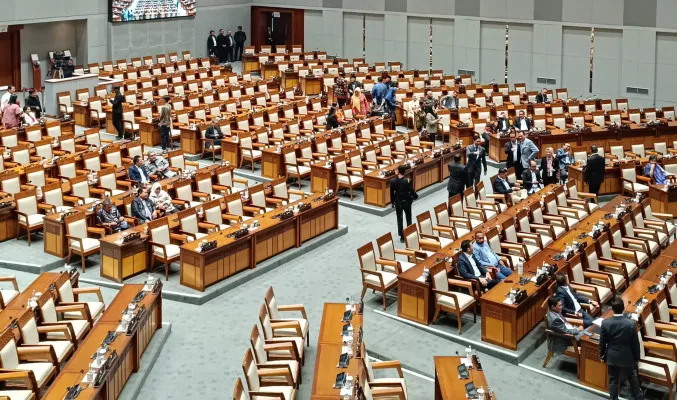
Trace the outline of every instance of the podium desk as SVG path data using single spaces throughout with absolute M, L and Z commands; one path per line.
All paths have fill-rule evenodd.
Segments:
M 323 161 L 311 165 L 311 192 L 316 193 L 324 193 L 328 188 L 336 191 L 337 187 L 336 188 L 337 183 L 336 174 L 334 167 L 330 167 L 327 161 Z
M 74 121 L 75 125 L 82 126 L 88 129 L 91 125 L 91 115 L 89 105 L 88 103 L 77 101 L 72 102 L 74 113 Z
M 15 204 L 12 199 L 12 205 L 0 208 L 0 242 L 7 240 L 16 238 L 17 232 L 17 217 L 15 213 Z M 9 197 L 8 199 L 1 199 L 0 202 L 10 201 Z
M 461 380 L 458 371 L 458 367 L 462 362 L 463 357 L 457 356 L 434 356 L 435 372 L 435 400 L 465 400 L 467 397 L 465 387 L 467 383 L 473 382 L 477 389 L 483 387 L 485 391 L 489 390 L 489 386 L 484 372 L 477 369 L 478 364 L 475 356 L 472 359 L 473 368 L 469 370 L 469 379 Z M 486 395 L 479 397 L 482 399 L 497 399 L 495 392 L 491 398 Z
M 115 400 L 120 397 L 121 392 L 132 374 L 139 371 L 141 358 L 156 331 L 162 327 L 162 314 L 161 289 L 156 293 L 148 292 L 144 298 L 138 303 L 138 307 L 145 307 L 145 311 L 139 316 L 139 321 L 129 334 L 119 333 L 109 347 L 108 357 L 113 350 L 117 353 L 118 358 L 113 360 L 101 386 L 87 385 L 80 383 L 88 369 L 92 354 L 97 350 L 110 331 L 115 331 L 118 327 L 121 313 L 143 287 L 143 283 L 138 285 L 126 285 L 120 290 L 99 321 L 80 344 L 75 352 L 52 383 L 42 399 L 55 400 L 62 400 L 69 387 L 77 383 L 81 384 L 82 390 L 78 395 L 78 399 L 90 400 L 99 399 Z
M 305 96 L 310 96 L 319 95 L 322 91 L 322 78 L 309 75 L 308 76 L 300 77 L 299 79 L 301 86 L 302 91 Z
M 298 72 L 291 70 L 281 71 L 281 86 L 280 91 L 284 91 L 286 89 L 293 89 L 297 87 L 299 80 Z
M 146 271 L 148 266 L 148 258 L 146 241 L 148 237 L 145 232 L 141 232 L 140 238 L 126 243 L 122 243 L 122 237 L 130 232 L 125 232 L 106 236 L 100 240 L 101 267 L 100 272 L 101 276 L 119 283 L 122 283 L 126 279 Z
M 182 127 L 180 128 L 181 136 L 181 148 L 185 153 L 192 154 L 200 154 L 202 151 L 201 132 L 197 129 L 191 129 Z
M 357 358 L 357 339 L 358 333 L 363 324 L 363 315 L 354 313 L 350 322 L 353 328 L 355 339 L 351 345 L 343 344 L 342 334 L 343 326 L 347 323 L 342 322 L 343 315 L 346 310 L 346 303 L 325 303 L 323 311 L 319 337 L 317 345 L 317 350 L 311 395 L 311 399 L 318 400 L 342 400 L 344 396 L 340 396 L 340 390 L 333 388 L 337 375 L 344 372 L 353 377 L 353 386 L 357 377 L 361 383 L 365 381 L 366 371 L 362 358 Z M 347 368 L 341 368 L 337 367 L 340 356 L 345 352 L 344 346 L 352 346 L 352 354 Z M 359 354 L 364 355 L 364 345 Z
M 295 213 L 293 217 L 281 221 L 278 215 L 285 211 L 281 207 L 252 218 L 248 224 L 255 220 L 260 221 L 260 227 L 250 230 L 248 234 L 238 239 L 231 235 L 242 228 L 240 223 L 227 229 L 210 234 L 202 240 L 217 241 L 217 247 L 204 253 L 199 251 L 200 242 L 187 243 L 181 246 L 181 284 L 202 292 L 209 286 L 248 268 L 255 268 L 257 263 L 281 253 L 291 248 L 298 247 L 303 243 L 328 231 L 338 228 L 338 196 L 328 200 L 322 200 L 322 195 L 316 194 L 288 205 L 293 207 L 302 202 L 310 204 L 312 209 Z
M 458 140 L 462 141 L 460 146 L 465 147 L 473 143 L 474 129 L 472 126 L 468 127 L 459 127 L 454 124 L 459 122 L 451 120 L 453 121 L 450 127 L 449 134 L 450 137 L 449 140 L 450 143 L 454 143 Z
M 666 213 L 674 215 L 677 215 L 677 190 L 667 191 L 667 185 L 661 184 L 649 184 L 649 196 L 651 200 L 651 207 L 653 211 L 660 213 Z
M 160 130 L 157 122 L 150 120 L 142 120 L 138 122 L 139 126 L 139 130 L 140 140 L 143 145 L 151 147 L 155 147 L 161 143 L 161 139 Z
M 509 136 L 500 136 L 495 133 L 491 133 L 489 140 L 489 158 L 494 161 L 503 162 L 507 160 L 507 156 L 505 153 L 505 147 L 506 143 L 510 140 Z
M 608 165 L 605 167 L 604 180 L 600 187 L 599 195 L 616 194 L 621 192 L 622 187 L 620 179 L 621 175 L 620 168 Z M 584 169 L 579 163 L 569 166 L 568 172 L 569 176 L 569 179 L 575 179 L 578 192 L 590 192 L 588 184 L 584 180 Z
M 221 141 L 221 156 L 222 162 L 229 162 L 233 166 L 237 168 L 240 164 L 240 158 L 241 154 L 240 149 L 240 145 L 239 141 L 235 141 L 236 137 L 235 136 L 231 137 L 224 137 Z
M 277 151 L 275 147 L 261 149 L 262 153 L 261 164 L 262 176 L 267 178 L 274 179 L 287 175 L 286 174 L 284 162 L 284 157 L 282 153 Z
M 259 65 L 259 59 L 257 55 L 251 55 L 243 54 L 242 59 L 243 73 L 260 72 Z
M 260 72 L 262 79 L 266 80 L 266 81 L 276 77 L 280 76 L 280 72 L 277 64 L 270 62 L 272 63 L 260 63 Z

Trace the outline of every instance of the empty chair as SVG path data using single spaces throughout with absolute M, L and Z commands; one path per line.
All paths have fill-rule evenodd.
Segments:
M 392 272 L 385 271 L 382 266 L 380 271 L 377 266 L 387 264 L 391 266 L 397 262 L 380 259 L 376 257 L 373 247 L 373 243 L 369 242 L 357 250 L 360 263 L 360 269 L 362 277 L 362 283 L 363 289 L 361 295 L 361 300 L 363 300 L 365 294 L 368 289 L 381 292 L 382 296 L 383 306 L 385 312 L 387 304 L 386 297 L 386 293 L 391 290 L 397 288 L 397 274 Z
M 305 308 L 302 304 L 284 305 L 278 302 L 272 287 L 269 287 L 265 296 L 265 306 L 271 319 L 280 322 L 292 322 L 298 325 L 294 327 L 278 329 L 276 332 L 277 337 L 296 336 L 297 328 L 300 328 L 301 337 L 305 339 L 307 347 L 310 343 L 310 336 L 309 325 L 307 315 Z M 292 313 L 299 313 L 296 315 L 289 315 Z
M 148 222 L 148 231 L 150 239 L 148 242 L 152 249 L 152 252 L 150 265 L 151 271 L 155 263 L 156 260 L 160 261 L 164 264 L 166 280 L 168 280 L 169 266 L 172 262 L 177 262 L 180 258 L 180 249 L 178 245 L 172 243 L 172 235 L 170 231 L 167 218 L 160 219 Z
M 296 391 L 294 385 L 294 381 L 289 368 L 282 368 L 278 365 L 272 364 L 257 364 L 253 356 L 252 350 L 248 349 L 245 354 L 242 366 L 247 383 L 249 396 L 253 399 L 261 399 L 265 398 L 283 400 L 294 400 L 296 397 Z M 268 378 L 275 378 L 279 381 L 278 386 L 262 386 L 263 380 L 261 374 Z
M 432 286 L 435 297 L 435 312 L 432 321 L 436 321 L 441 311 L 456 315 L 458 323 L 458 333 L 461 334 L 462 330 L 462 315 L 469 311 L 473 311 L 473 322 L 476 322 L 477 308 L 478 303 L 475 295 L 475 291 L 471 282 L 458 279 L 449 279 L 447 275 L 447 271 L 444 263 L 439 263 L 429 269 L 432 277 Z M 462 292 L 458 289 L 465 289 L 467 293 Z
M 34 382 L 37 387 L 38 392 L 46 388 L 51 378 L 55 376 L 57 372 L 58 362 L 51 354 L 51 347 L 47 345 L 43 346 L 18 346 L 15 340 L 13 329 L 6 329 L 0 336 L 0 343 L 4 344 L 0 351 L 0 361 L 2 364 L 3 372 L 12 372 L 17 373 L 21 371 L 27 372 L 29 376 L 28 381 Z M 4 387 L 1 393 L 13 400 L 14 398 L 29 399 L 34 393 L 29 390 L 24 390 L 16 391 L 21 394 L 12 394 L 14 390 L 4 390 Z M 37 359 L 42 362 L 31 362 Z
M 100 245 L 99 239 L 90 238 L 88 234 L 98 234 L 100 238 L 106 235 L 105 229 L 96 227 L 88 227 L 87 224 L 86 212 L 79 212 L 64 219 L 67 234 L 66 237 L 68 241 L 68 254 L 67 263 L 69 262 L 73 254 L 80 255 L 81 259 L 81 263 L 83 274 L 87 266 L 85 265 L 87 256 L 99 253 Z
M 399 274 L 406 271 L 417 264 L 408 261 L 409 252 L 405 250 L 395 248 L 392 233 L 389 232 L 376 239 L 377 244 L 379 251 L 379 255 L 382 260 L 390 261 L 395 264 L 386 263 L 386 262 L 381 263 L 382 269 L 387 272 L 391 272 Z M 396 255 L 404 256 L 408 260 L 397 259 Z

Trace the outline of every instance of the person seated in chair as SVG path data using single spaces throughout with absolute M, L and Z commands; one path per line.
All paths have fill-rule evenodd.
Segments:
M 181 207 L 173 204 L 171 196 L 164 190 L 159 182 L 155 182 L 151 187 L 150 191 L 149 198 L 155 205 L 156 209 L 160 211 L 163 214 L 173 214 L 179 212 Z
M 492 183 L 493 190 L 495 194 L 508 194 L 520 190 L 519 183 L 513 183 L 507 180 L 507 169 L 503 167 L 499 169 L 497 177 Z
M 152 180 L 144 167 L 144 159 L 138 155 L 133 158 L 133 165 L 129 168 L 128 175 L 130 180 L 138 182 L 141 185 L 148 183 Z
M 103 202 L 102 207 L 97 214 L 97 218 L 98 224 L 106 228 L 110 228 L 113 233 L 117 233 L 121 231 L 130 228 L 128 224 L 125 220 L 120 214 L 118 209 L 113 204 L 110 198 L 106 198 Z
M 218 121 L 215 117 L 211 122 L 211 125 L 207 129 L 205 133 L 205 138 L 213 140 L 213 145 L 216 146 L 220 145 L 224 135 L 219 125 L 218 126 Z M 211 147 L 211 142 L 210 145 Z
M 137 218 L 139 222 L 143 224 L 158 218 L 161 214 L 161 211 L 156 209 L 154 202 L 149 199 L 149 188 L 146 186 L 140 186 L 137 197 L 132 201 L 131 208 L 133 217 Z
M 169 164 L 165 158 L 161 156 L 159 156 L 153 152 L 148 152 L 148 161 L 144 165 L 145 169 L 149 175 L 156 175 L 157 179 L 170 178 L 177 174 L 169 169 Z
M 522 172 L 522 181 L 526 190 L 529 195 L 536 192 L 543 188 L 543 181 L 539 170 L 535 161 L 531 160 L 529 163 L 529 168 Z
M 546 315 L 549 329 L 557 333 L 574 335 L 578 342 L 583 334 L 581 329 L 568 322 L 562 313 L 563 303 L 561 299 L 557 296 L 553 295 L 548 298 L 548 311 Z M 550 335 L 548 341 L 548 350 L 555 354 L 562 354 L 571 345 L 571 341 L 563 337 L 554 335 Z
M 506 132 L 510 130 L 511 126 L 510 121 L 506 115 L 506 114 L 503 110 L 496 119 L 493 124 L 497 132 Z
M 493 288 L 499 281 L 498 279 L 494 279 L 489 271 L 483 267 L 480 261 L 473 253 L 473 247 L 470 240 L 464 240 L 461 244 L 461 248 L 462 252 L 459 256 L 457 261 L 458 271 L 461 276 L 466 279 L 478 281 L 482 290 L 487 290 Z
M 657 163 L 657 159 L 656 155 L 651 155 L 649 158 L 649 163 L 646 164 L 644 168 L 644 176 L 654 179 L 656 184 L 664 184 L 669 183 L 669 178 L 671 175 L 674 179 L 674 175 L 668 173 Z
M 563 312 L 577 318 L 583 319 L 584 329 L 592 325 L 593 317 L 582 308 L 581 304 L 590 304 L 595 307 L 599 307 L 599 304 L 595 301 L 589 299 L 577 293 L 574 289 L 569 286 L 569 282 L 567 276 L 562 273 L 558 273 L 556 276 L 557 285 L 556 296 L 562 300 L 563 308 L 562 307 Z
M 509 268 L 503 265 L 501 260 L 488 243 L 483 232 L 479 231 L 475 233 L 475 241 L 473 245 L 473 253 L 480 262 L 481 266 L 482 266 L 489 271 L 495 270 L 497 279 L 501 281 L 510 276 L 513 271 Z

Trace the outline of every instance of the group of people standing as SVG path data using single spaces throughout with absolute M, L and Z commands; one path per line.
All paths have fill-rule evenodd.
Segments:
M 0 126 L 7 129 L 16 128 L 23 124 L 28 125 L 38 124 L 42 114 L 42 106 L 38 94 L 35 90 L 29 90 L 29 95 L 25 100 L 25 104 L 22 109 L 16 91 L 15 85 L 10 85 L 7 91 L 0 100 L 0 116 L 2 123 Z
M 380 116 L 387 115 L 394 116 L 396 105 L 395 94 L 396 88 L 389 75 L 384 73 L 382 76 L 378 77 L 377 82 L 372 89 L 371 94 L 372 100 L 370 103 L 364 93 L 364 87 L 362 83 L 356 80 L 355 74 L 351 74 L 347 82 L 345 73 L 341 72 L 336 80 L 334 84 L 334 93 L 337 100 L 338 107 L 343 107 L 347 104 L 351 105 L 353 115 L 366 116 L 371 116 L 375 115 Z
M 241 61 L 243 52 L 244 44 L 247 39 L 246 33 L 242 30 L 242 26 L 238 26 L 238 29 L 233 36 L 230 30 L 225 33 L 224 29 L 220 29 L 218 35 L 216 35 L 214 30 L 211 30 L 207 41 L 207 46 L 209 55 L 218 58 L 220 64 L 236 61 Z

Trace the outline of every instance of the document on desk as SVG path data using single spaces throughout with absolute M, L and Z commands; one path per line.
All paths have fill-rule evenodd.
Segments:
M 503 301 L 504 304 L 509 305 L 513 305 L 514 303 L 509 297 L 507 298 Z
M 601 327 L 602 323 L 602 322 L 604 319 L 602 318 L 598 318 L 593 321 L 593 324 L 599 327 Z

